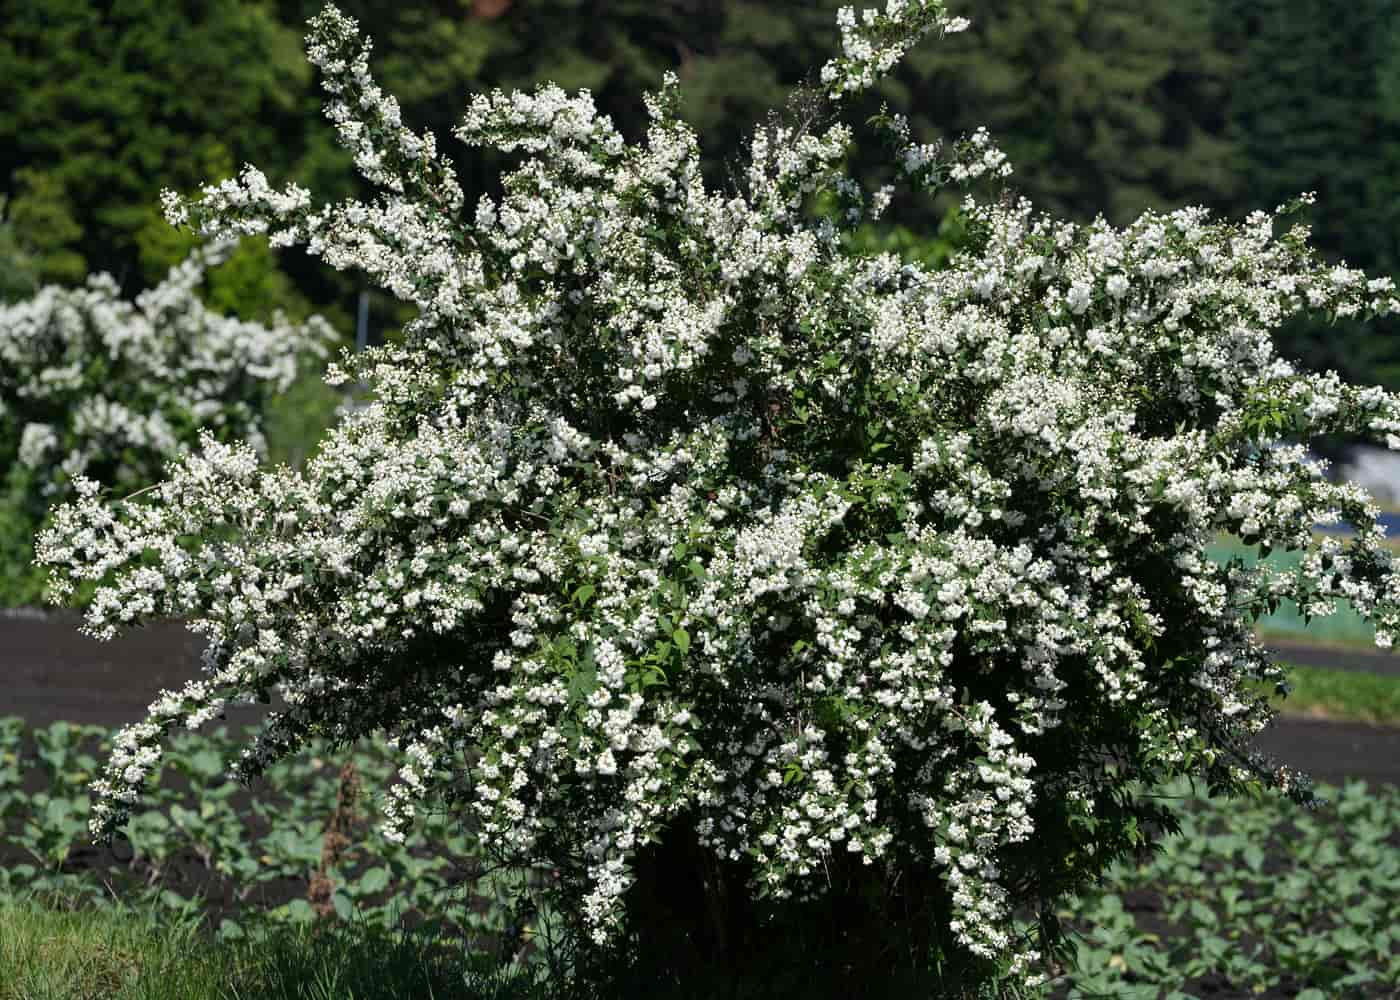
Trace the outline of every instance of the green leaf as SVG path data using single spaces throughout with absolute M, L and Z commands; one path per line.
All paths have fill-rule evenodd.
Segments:
M 223 918 L 220 922 L 217 932 L 217 936 L 219 940 L 237 940 L 245 937 L 246 935 L 241 925 L 235 921 L 228 918 Z
M 1214 911 L 1202 901 L 1197 899 L 1192 899 L 1189 904 L 1189 913 L 1194 921 L 1207 927 L 1215 927 L 1218 923 L 1218 919 Z
M 1338 948 L 1348 952 L 1363 952 L 1370 949 L 1370 943 L 1350 927 L 1343 927 L 1334 931 L 1331 936 L 1331 940 Z
M 197 775 L 204 777 L 214 777 L 222 771 L 222 762 L 218 753 L 210 749 L 203 749 L 196 752 L 188 758 L 190 770 Z
M 309 923 L 315 919 L 315 912 L 307 900 L 303 899 L 295 899 L 287 903 L 285 911 L 287 918 L 294 923 Z
M 668 679 L 664 671 L 659 666 L 651 665 L 644 672 L 642 678 L 642 688 L 665 685 L 668 683 Z
M 673 641 L 683 656 L 688 653 L 690 642 L 690 636 L 686 630 L 678 628 L 672 634 Z
M 368 869 L 359 879 L 357 888 L 364 894 L 375 894 L 381 892 L 388 886 L 390 879 L 390 874 L 383 866 Z
M 52 827 L 61 826 L 73 810 L 73 802 L 69 798 L 55 797 L 48 801 L 45 808 L 45 825 Z
M 586 605 L 589 600 L 595 593 L 595 586 L 591 584 L 584 584 L 577 589 L 574 593 L 573 598 L 581 607 Z
M 1242 849 L 1242 857 L 1245 863 L 1251 871 L 1257 872 L 1262 868 L 1264 861 L 1264 853 L 1257 845 L 1251 844 Z

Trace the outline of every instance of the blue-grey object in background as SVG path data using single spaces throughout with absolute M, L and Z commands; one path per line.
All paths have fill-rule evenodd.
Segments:
M 364 350 L 368 344 L 369 297 L 367 291 L 363 290 L 359 294 L 358 300 L 356 338 L 355 348 L 357 353 Z
M 1379 502 L 1391 504 L 1400 503 L 1400 453 L 1370 445 L 1357 445 L 1348 450 L 1346 457 L 1339 462 L 1337 468 L 1338 478 L 1360 484 Z

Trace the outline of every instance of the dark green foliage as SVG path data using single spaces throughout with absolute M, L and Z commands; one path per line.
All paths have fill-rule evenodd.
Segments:
M 1321 210 L 1310 219 L 1314 242 L 1323 252 L 1346 257 L 1351 265 L 1390 272 L 1400 266 L 1400 205 L 1394 198 L 1398 183 L 1379 169 L 1378 146 L 1393 157 L 1400 139 L 1400 109 L 1393 89 L 1400 59 L 1393 46 L 1400 23 L 1394 5 L 1386 0 L 1356 0 L 1342 5 L 1322 0 L 1218 0 L 1223 46 L 1238 50 L 1235 82 L 1229 94 L 1230 135 L 1240 151 L 1236 171 L 1253 201 L 1265 207 L 1289 200 L 1305 189 L 1316 191 Z
M 1250 200 L 1264 207 L 1288 201 L 1303 191 L 1315 191 L 1324 209 L 1308 214 L 1315 244 L 1327 256 L 1378 274 L 1400 274 L 1400 61 L 1400 9 L 1386 0 L 1360 0 L 1344 4 L 1315 0 L 1216 0 L 1221 46 L 1234 52 L 1237 65 L 1229 95 L 1229 139 L 1237 151 L 1235 172 Z M 1394 385 L 1400 380 L 1399 324 L 1392 318 L 1374 324 L 1295 322 L 1280 335 L 1283 352 L 1315 370 L 1336 369 L 1347 379 Z
M 268 902 L 303 899 L 339 798 L 339 764 L 353 759 L 368 789 L 389 776 L 374 747 L 282 765 L 275 800 L 262 790 L 255 807 L 238 814 L 242 793 L 218 775 L 231 743 L 221 735 L 185 737 L 170 760 L 160 795 L 134 827 L 129 861 L 100 871 L 85 840 L 86 782 L 95 770 L 98 730 L 60 724 L 31 732 L 13 718 L 0 722 L 0 828 L 7 851 L 0 877 L 0 965 L 24 983 L 59 982 L 55 977 L 166 971 L 189 992 L 108 992 L 120 996 L 331 997 L 353 982 L 356 996 L 424 995 L 390 989 L 411 982 L 440 996 L 741 998 L 917 996 L 912 986 L 882 995 L 854 963 L 815 970 L 789 960 L 812 941 L 763 939 L 772 949 L 757 955 L 750 940 L 715 942 L 706 913 L 686 908 L 699 882 L 717 876 L 713 865 L 671 865 L 670 896 L 636 901 L 655 920 L 639 929 L 653 956 L 673 959 L 666 969 L 617 966 L 605 994 L 577 982 L 559 962 L 569 957 L 567 946 L 546 959 L 547 916 L 512 907 L 508 891 L 475 904 L 472 926 L 411 937 L 393 922 L 394 910 L 418 907 L 443 891 L 454 864 L 472 860 L 470 840 L 437 824 L 402 850 L 387 847 L 360 824 L 335 876 L 351 908 L 315 922 L 304 902 L 266 912 Z M 1217 808 L 1182 784 L 1164 792 L 1181 811 L 1183 831 L 1149 859 L 1117 865 L 1103 888 L 1084 895 L 1056 915 L 1075 931 L 1073 995 L 1206 997 L 1192 983 L 1255 991 L 1288 986 L 1307 998 L 1388 996 L 1400 980 L 1396 934 L 1400 881 L 1395 836 L 1400 800 L 1394 789 L 1324 789 L 1335 804 L 1309 814 L 1272 797 Z M 836 947 L 869 937 L 868 965 L 892 958 L 877 926 L 861 926 L 861 914 L 819 912 L 794 928 L 806 935 L 828 934 Z M 218 892 L 189 905 L 186 875 L 200 865 L 238 885 L 236 910 L 223 910 Z M 45 939 L 84 942 L 84 969 L 32 967 Z M 505 930 L 543 964 L 511 966 L 483 932 Z M 101 905 L 106 915 L 14 909 L 34 889 L 62 907 Z M 217 953 L 195 932 L 201 923 L 223 941 Z M 140 909 L 114 908 L 104 882 Z M 201 992 L 207 982 L 240 984 L 233 992 Z M 191 779 L 204 786 L 200 805 L 181 784 Z M 729 965 L 699 962 L 704 950 L 726 956 Z M 260 910 L 277 920 L 270 930 L 260 922 Z
M 1102 214 L 1121 225 L 1148 208 L 1199 202 L 1220 208 L 1237 190 L 1230 149 L 1223 139 L 1222 101 L 1230 84 L 1231 60 L 1213 44 L 1209 0 L 1146 5 L 1128 0 L 1027 2 L 1023 0 L 991 0 L 959 9 L 973 20 L 971 31 L 942 45 L 915 49 L 898 79 L 907 89 L 897 104 L 917 109 L 910 121 L 924 134 L 959 133 L 985 124 L 1017 168 L 1011 183 L 1045 210 L 1080 220 Z
M 107 270 L 126 283 L 157 277 L 170 261 L 155 262 L 156 274 L 134 274 L 142 231 L 158 221 L 157 197 L 161 186 L 189 187 L 208 177 L 226 174 L 250 159 L 298 168 L 300 177 L 314 173 L 315 147 L 323 129 L 306 129 L 315 107 L 297 26 L 279 21 L 268 3 L 174 4 L 144 0 L 98 5 L 76 0 L 5 0 L 0 9 L 5 30 L 0 42 L 0 76 L 8 93 L 0 119 L 0 177 L 13 195 L 10 212 L 22 239 L 34 249 L 44 281 L 73 281 L 89 270 Z
M 31 296 L 39 289 L 37 265 L 32 256 L 20 242 L 13 223 L 8 216 L 6 199 L 0 195 L 0 303 L 22 300 Z
M 88 272 L 107 271 L 130 293 L 154 283 L 187 254 L 194 241 L 168 227 L 159 209 L 162 188 L 189 189 L 209 179 L 230 176 L 247 161 L 263 163 L 279 183 L 294 175 L 334 192 L 347 174 L 343 155 L 317 113 L 319 104 L 302 51 L 302 25 L 270 2 L 223 0 L 191 5 L 142 0 L 97 5 L 82 0 L 0 0 L 0 195 L 8 195 L 9 229 L 0 235 L 0 297 L 22 298 L 26 286 L 80 283 Z M 241 249 L 209 286 L 211 305 L 246 319 L 263 318 L 279 307 L 295 317 L 318 311 L 342 330 L 348 329 L 351 286 L 343 279 L 327 279 L 313 263 L 300 256 L 278 259 L 254 242 Z
M 1051 211 L 1084 220 L 1101 213 L 1120 223 L 1148 207 L 1196 202 L 1237 214 L 1315 188 L 1326 211 L 1313 220 L 1322 251 L 1381 274 L 1400 265 L 1400 15 L 1384 0 L 1340 5 L 1320 0 L 1193 0 L 1145 7 L 1130 0 L 989 0 L 957 9 L 975 22 L 970 33 L 921 49 L 869 99 L 909 109 L 916 136 L 932 141 L 987 124 L 1018 168 L 1011 185 Z M 156 209 L 162 186 L 183 191 L 257 161 L 277 184 L 292 177 L 330 198 L 349 174 L 327 126 L 312 112 L 318 103 L 300 49 L 304 22 L 320 5 L 314 0 L 215 1 L 195 7 L 142 0 L 100 6 L 72 0 L 0 0 L 0 77 L 8 100 L 0 103 L 0 193 L 9 193 L 11 228 L 0 231 L 0 294 L 13 296 L 36 281 L 77 282 L 87 271 L 109 269 L 131 291 L 184 255 Z M 747 125 L 784 100 L 833 49 L 835 0 L 786 5 L 758 0 L 635 0 L 599 5 L 579 0 L 438 0 L 434 3 L 351 0 L 343 5 L 377 41 L 375 68 L 414 125 L 447 136 L 472 92 L 554 81 L 567 88 L 587 87 L 628 135 L 645 127 L 640 95 L 673 68 L 684 80 L 684 115 L 701 133 L 708 173 L 717 180 L 738 161 Z M 277 277 L 271 256 L 252 254 L 261 275 L 226 300 L 229 309 L 250 317 L 274 304 L 299 310 L 308 302 L 349 330 L 354 282 L 294 256 L 283 260 L 296 290 Z M 1286 354 L 1362 381 L 1400 379 L 1394 331 L 1299 325 L 1286 335 Z M 469 200 L 492 184 L 501 164 L 474 152 L 455 150 Z M 890 226 L 928 230 L 947 209 L 897 201 Z M 376 298 L 374 327 L 395 327 L 405 319 Z M 872 184 L 883 179 L 872 154 L 862 172 Z
M 1324 792 L 1336 802 L 1314 813 L 1299 812 L 1267 798 L 1216 809 L 1182 783 L 1165 793 L 1184 802 L 1182 835 L 1167 840 L 1155 857 L 1116 865 L 1103 890 L 1087 894 L 1063 911 L 1078 933 L 1074 995 L 1143 998 L 1264 994 L 1297 996 L 1301 1000 L 1393 997 L 1400 984 L 1400 855 L 1396 845 L 1397 790 L 1354 784 Z

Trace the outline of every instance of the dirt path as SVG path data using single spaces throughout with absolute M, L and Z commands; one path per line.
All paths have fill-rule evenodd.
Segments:
M 175 622 L 158 623 L 111 642 L 99 642 L 80 633 L 76 616 L 0 611 L 0 717 L 16 715 L 37 726 L 56 721 L 112 726 L 141 720 L 148 706 L 163 689 L 172 689 L 199 675 L 199 660 L 204 641 Z M 257 714 L 248 709 L 230 716 L 231 723 L 244 724 L 256 721 Z
M 1389 676 L 1400 677 L 1400 652 L 1382 650 L 1375 647 L 1356 647 L 1335 643 L 1316 643 L 1270 636 L 1263 643 L 1277 660 L 1286 663 L 1338 670 L 1366 672 Z
M 0 611 L 0 716 L 18 715 L 39 726 L 57 720 L 114 726 L 139 720 L 160 689 L 174 687 L 197 674 L 201 641 L 174 622 L 154 625 L 111 643 L 96 642 L 78 632 L 76 618 Z M 1287 717 L 1260 738 L 1258 748 L 1322 781 L 1336 782 L 1349 778 L 1400 785 L 1400 729 Z M 1292 643 L 1276 650 L 1282 659 L 1330 667 L 1352 661 L 1333 647 L 1303 647 Z M 1361 668 L 1400 675 L 1400 658 L 1378 653 Z M 250 709 L 230 717 L 235 725 L 256 720 L 257 714 Z

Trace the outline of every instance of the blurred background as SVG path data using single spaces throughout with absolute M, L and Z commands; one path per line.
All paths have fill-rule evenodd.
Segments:
M 1317 244 L 1327 256 L 1379 273 L 1400 273 L 1400 4 L 1385 0 L 1182 0 L 1150 5 L 1133 0 L 956 0 L 950 8 L 973 19 L 971 32 L 922 45 L 868 103 L 905 111 L 924 140 L 987 125 L 1017 167 L 1011 183 L 1045 209 L 1085 221 L 1100 213 L 1121 224 L 1146 208 L 1202 204 L 1234 218 L 1314 189 L 1320 197 L 1311 219 Z M 76 284 L 92 271 L 110 271 L 130 294 L 155 282 L 191 245 L 160 218 L 157 195 L 164 186 L 185 192 L 255 162 L 276 185 L 295 179 L 326 200 L 351 193 L 354 174 L 319 111 L 321 96 L 302 50 L 303 26 L 319 0 L 0 0 L 0 296 L 13 300 L 46 283 Z M 626 134 L 639 135 L 644 117 L 639 95 L 675 69 L 717 183 L 752 124 L 818 68 L 837 45 L 834 0 L 343 0 L 376 42 L 375 70 L 412 125 L 434 130 L 457 159 L 468 195 L 491 188 L 498 166 L 447 137 L 473 91 L 554 81 L 567 88 L 589 88 Z M 248 318 L 319 311 L 352 339 L 360 290 L 353 275 L 339 275 L 295 252 L 278 257 L 252 240 L 212 278 L 206 293 L 213 305 Z M 1400 344 L 1393 324 L 1285 330 L 1282 348 L 1313 368 L 1336 368 L 1352 380 L 1400 386 Z M 880 241 L 908 253 L 933 257 L 949 204 L 907 199 L 897 203 Z M 308 449 L 296 436 L 317 420 L 284 418 L 273 431 L 275 457 L 296 460 Z M 393 303 L 372 296 L 369 323 L 377 338 L 405 319 Z M 283 404 L 321 418 L 325 403 L 312 385 Z M 878 149 L 859 168 L 873 183 L 879 181 Z

